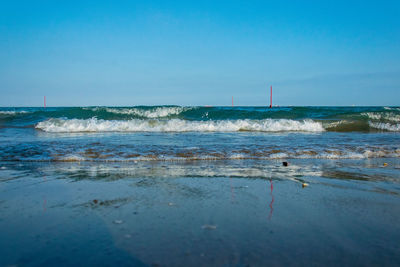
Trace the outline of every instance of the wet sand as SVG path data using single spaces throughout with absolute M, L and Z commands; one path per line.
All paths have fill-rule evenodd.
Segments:
M 14 265 L 21 266 L 65 265 L 188 266 L 219 266 L 322 265 L 347 266 L 368 265 L 391 266 L 400 265 L 400 159 L 343 160 L 291 160 L 288 167 L 283 167 L 280 161 L 259 161 L 239 160 L 233 161 L 102 163 L 0 162 L 0 266 Z

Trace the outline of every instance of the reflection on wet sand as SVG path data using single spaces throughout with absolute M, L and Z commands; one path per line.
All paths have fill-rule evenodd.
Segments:
M 270 212 L 268 217 L 269 221 L 272 217 L 273 213 L 274 194 L 273 196 L 273 183 L 271 178 L 270 183 L 270 191 L 271 201 L 269 205 L 270 209 Z
M 167 164 L 163 162 L 156 162 L 118 163 L 59 163 L 55 164 L 37 163 L 26 164 L 27 169 L 29 167 L 34 175 L 37 171 L 44 172 L 48 175 L 55 175 L 61 178 L 69 178 L 77 181 L 82 180 L 98 180 L 111 181 L 128 178 L 148 178 L 155 177 L 159 178 L 184 177 L 212 177 L 216 178 L 221 177 L 244 178 L 249 179 L 270 179 L 271 173 L 274 173 L 274 179 L 293 180 L 299 180 L 298 176 L 321 176 L 321 168 L 313 165 L 292 165 L 283 169 L 277 161 L 253 161 L 243 160 L 241 161 L 195 162 L 190 163 L 186 162 L 175 162 Z
M 23 166 L 8 164 L 7 171 L 0 172 L 0 224 L 2 228 L 0 244 L 6 264 L 51 261 L 55 254 L 67 263 L 75 264 L 75 258 L 87 264 L 111 263 L 111 259 L 120 261 L 121 265 L 162 264 L 173 266 L 178 265 L 264 265 L 285 262 L 289 264 L 305 264 L 311 260 L 321 265 L 329 264 L 334 259 L 343 259 L 342 263 L 365 265 L 374 261 L 379 251 L 379 262 L 388 265 L 400 260 L 394 252 L 399 248 L 395 239 L 400 239 L 398 194 L 390 193 L 399 191 L 399 187 L 390 168 L 365 168 L 364 173 L 371 180 L 362 180 L 328 177 L 322 175 L 343 172 L 356 172 L 363 164 L 345 164 L 329 161 L 291 161 L 289 167 L 283 167 L 280 161 L 246 161 L 173 164 L 159 163 L 116 164 L 34 163 Z M 23 255 L 23 260 L 11 253 L 14 246 L 24 249 L 40 248 L 35 253 Z M 382 173 L 384 182 L 373 178 L 376 173 Z M 85 256 L 99 253 L 100 260 Z M 305 182 L 311 183 L 305 191 L 300 185 Z M 366 253 L 358 257 L 360 249 Z M 329 256 L 333 247 L 335 255 Z M 5 179 L 8 177 L 20 177 L 15 179 Z M 351 243 L 342 241 L 352 239 Z
M 47 204 L 47 198 L 45 195 L 43 198 L 43 212 L 46 212 Z M 43 182 L 46 182 L 46 176 L 43 176 Z

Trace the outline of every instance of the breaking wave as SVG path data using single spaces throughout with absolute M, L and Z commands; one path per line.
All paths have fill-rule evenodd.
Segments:
M 391 110 L 400 111 L 400 108 L 396 107 L 384 107 L 385 110 Z
M 310 120 L 299 121 L 286 119 L 242 120 L 197 121 L 190 121 L 178 119 L 164 120 L 142 120 L 138 119 L 126 120 L 104 120 L 95 118 L 87 119 L 55 119 L 53 118 L 36 124 L 36 128 L 48 132 L 234 132 L 243 131 L 266 132 L 282 132 L 286 131 L 307 132 L 323 132 L 324 129 L 321 123 Z
M 21 114 L 30 113 L 27 111 L 0 111 L 0 115 L 14 115 Z
M 386 112 L 382 113 L 376 112 L 368 112 L 360 114 L 369 118 L 369 119 L 376 120 L 381 120 L 395 122 L 400 122 L 400 114 L 397 114 L 393 112 Z
M 369 122 L 370 127 L 381 130 L 397 132 L 400 132 L 400 124 L 394 124 L 378 122 Z
M 140 108 L 122 108 L 102 107 L 97 107 L 93 108 L 85 108 L 95 112 L 104 110 L 105 111 L 109 113 L 127 115 L 131 115 L 143 118 L 162 118 L 167 117 L 173 115 L 177 115 L 185 111 L 192 109 L 193 108 L 187 107 L 162 107 Z

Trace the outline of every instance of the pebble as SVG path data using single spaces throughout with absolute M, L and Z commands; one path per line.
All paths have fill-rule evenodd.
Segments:
M 310 185 L 307 183 L 302 183 L 302 187 L 304 188 Z

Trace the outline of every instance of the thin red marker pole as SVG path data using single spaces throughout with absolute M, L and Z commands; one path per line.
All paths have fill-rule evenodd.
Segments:
M 272 108 L 272 85 L 270 88 L 270 108 Z
M 46 96 L 44 96 L 44 108 L 46 108 Z
M 232 95 L 232 108 L 234 106 L 233 97 Z

